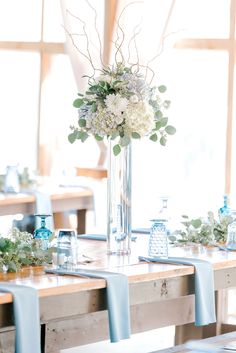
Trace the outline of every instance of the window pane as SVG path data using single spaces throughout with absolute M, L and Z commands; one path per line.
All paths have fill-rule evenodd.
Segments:
M 196 37 L 201 38 L 227 38 L 229 35 L 230 4 L 230 0 L 178 0 L 175 4 L 173 14 L 171 18 L 171 26 L 170 31 L 180 31 L 180 35 L 186 38 Z
M 230 204 L 233 209 L 236 209 L 236 106 L 234 103 L 233 110 L 233 116 L 232 135 L 232 157 L 231 184 L 231 195 Z M 236 100 L 236 89 L 234 89 L 234 97 L 233 101 L 235 104 Z M 236 83 L 236 72 L 234 72 L 234 86 Z
M 2 0 L 0 3 L 0 40 L 9 41 L 39 41 L 41 32 L 41 11 L 42 5 L 41 0 Z
M 103 47 L 102 43 L 103 39 L 104 19 L 104 0 L 99 0 L 85 1 L 78 5 L 78 0 L 63 0 L 62 3 L 62 9 L 64 21 L 64 25 L 68 33 L 72 35 L 73 41 L 75 45 L 73 45 L 71 40 L 69 37 L 68 43 L 69 53 L 77 56 L 75 65 L 80 65 L 84 61 L 89 67 L 89 71 L 83 72 L 81 76 L 84 74 L 88 75 L 93 74 L 93 69 L 90 61 L 92 60 L 94 67 L 99 68 L 101 67 L 101 58 L 100 58 Z M 91 56 L 91 60 L 87 60 L 89 56 Z
M 167 92 L 171 102 L 171 110 L 169 114 L 170 121 L 177 129 L 177 134 L 169 138 L 166 148 L 150 142 L 137 143 L 134 150 L 134 163 L 133 178 L 134 188 L 133 192 L 134 204 L 134 222 L 140 222 L 143 216 L 147 220 L 154 216 L 158 206 L 158 196 L 165 194 L 172 196 L 170 202 L 174 213 L 199 216 L 204 215 L 210 210 L 215 211 L 222 203 L 222 197 L 224 190 L 225 149 L 227 105 L 227 89 L 228 57 L 226 52 L 210 51 L 181 51 L 175 50 L 169 56 L 163 54 L 158 70 L 159 84 L 165 83 L 168 88 Z M 143 179 L 148 181 L 143 188 Z M 140 209 L 140 205 L 146 205 Z
M 4 169 L 6 165 L 19 164 L 22 166 L 27 166 L 35 170 L 36 166 L 37 125 L 38 104 L 39 56 L 38 54 L 28 52 L 0 51 L 0 95 L 1 99 L 0 110 L 1 121 L 0 138 L 0 148 L 1 152 L 0 169 Z
M 49 42 L 64 42 L 65 40 L 65 31 L 63 27 L 62 11 L 61 10 L 60 1 L 58 0 L 45 0 L 44 5 L 44 33 L 43 37 L 44 41 Z
M 89 139 L 86 143 L 75 142 L 74 144 L 70 144 L 68 140 L 68 135 L 71 131 L 69 127 L 77 122 L 78 115 L 76 110 L 73 106 L 73 102 L 77 95 L 77 90 L 70 62 L 67 55 L 52 55 L 50 68 L 44 81 L 42 94 L 41 121 L 42 125 L 41 136 L 41 145 L 47 144 L 53 155 L 51 174 L 60 178 L 64 174 L 69 173 L 72 166 L 95 166 L 98 158 L 98 149 L 96 143 L 93 139 Z

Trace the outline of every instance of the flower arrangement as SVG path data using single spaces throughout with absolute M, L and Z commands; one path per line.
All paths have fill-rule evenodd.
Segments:
M 150 140 L 155 141 L 159 140 L 161 145 L 165 146 L 167 139 L 167 135 L 173 135 L 176 130 L 172 125 L 168 125 L 168 118 L 164 116 L 164 111 L 170 107 L 170 100 L 163 100 L 160 95 L 166 91 L 166 87 L 162 85 L 158 87 L 152 86 L 145 81 L 145 76 L 122 63 L 118 63 L 115 67 L 103 69 L 101 75 L 96 78 L 90 78 L 88 82 L 89 89 L 83 94 L 77 94 L 80 96 L 73 103 L 74 107 L 78 108 L 79 114 L 78 127 L 72 127 L 73 132 L 69 136 L 69 140 L 72 144 L 77 138 L 83 142 L 87 139 L 90 134 L 94 136 L 96 140 L 101 141 L 105 137 L 112 139 L 119 138 L 118 143 L 112 148 L 115 155 L 119 154 L 122 147 L 126 146 L 130 143 L 132 138 L 137 139 L 148 136 Z
M 132 139 L 139 139 L 147 136 L 153 142 L 159 141 L 162 146 L 166 146 L 167 136 L 175 134 L 176 130 L 173 126 L 168 124 L 168 119 L 165 114 L 165 110 L 169 108 L 171 102 L 162 97 L 167 87 L 163 85 L 153 86 L 152 82 L 155 75 L 155 70 L 149 66 L 160 54 L 159 52 L 151 59 L 142 63 L 139 56 L 136 39 L 140 32 L 139 25 L 135 27 L 131 37 L 125 38 L 125 32 L 122 27 L 121 20 L 127 8 L 135 4 L 140 6 L 140 2 L 132 2 L 126 5 L 121 12 L 116 22 L 116 39 L 113 43 L 115 49 L 114 56 L 113 65 L 108 65 L 104 63 L 103 59 L 100 34 L 97 25 L 97 13 L 95 9 L 88 0 L 85 2 L 93 12 L 94 16 L 94 28 L 98 41 L 100 56 L 100 63 L 98 68 L 95 67 L 90 50 L 92 41 L 89 37 L 86 23 L 84 20 L 67 10 L 67 14 L 77 21 L 80 31 L 77 33 L 70 33 L 67 29 L 66 31 L 72 43 L 81 56 L 88 60 L 93 72 L 91 76 L 86 75 L 82 77 L 88 78 L 86 93 L 78 93 L 78 98 L 74 100 L 73 106 L 78 109 L 78 124 L 70 127 L 72 131 L 68 137 L 69 141 L 73 143 L 77 140 L 84 142 L 91 134 L 97 141 L 101 141 L 105 138 L 117 141 L 113 148 L 114 155 L 118 155 L 121 151 L 121 148 L 129 145 Z M 85 39 L 85 47 L 81 46 L 80 37 Z M 159 46 L 163 49 L 164 33 Z M 128 54 L 124 55 L 124 43 L 127 43 L 126 50 Z M 134 44 L 134 53 L 130 52 L 131 44 Z

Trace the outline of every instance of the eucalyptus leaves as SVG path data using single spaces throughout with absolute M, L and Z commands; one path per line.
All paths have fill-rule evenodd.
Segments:
M 217 219 L 214 216 L 213 212 L 208 212 L 207 218 L 203 218 L 191 219 L 186 215 L 182 216 L 183 218 L 182 224 L 184 228 L 180 230 L 176 230 L 169 238 L 172 242 L 180 244 L 186 244 L 197 243 L 205 245 L 215 245 L 221 243 L 225 243 L 227 236 L 227 227 L 233 220 L 231 216 L 224 216 Z
M 32 234 L 25 232 L 20 232 L 17 228 L 13 228 L 10 233 L 7 237 L 0 236 L 0 272 L 15 272 L 23 266 L 38 265 L 43 265 L 51 262 L 52 255 L 51 254 L 52 249 L 48 250 L 42 250 L 42 245 L 40 239 L 33 239 Z
M 139 139 L 146 136 L 154 142 L 159 141 L 161 145 L 165 146 L 167 141 L 167 136 L 175 134 L 176 130 L 173 126 L 168 124 L 168 119 L 165 115 L 165 111 L 170 107 L 170 100 L 161 99 L 166 90 L 165 86 L 154 87 L 147 83 L 144 76 L 136 70 L 132 70 L 132 66 L 128 67 L 122 63 L 118 63 L 116 67 L 103 69 L 101 75 L 97 78 L 89 78 L 88 83 L 88 88 L 85 94 L 78 94 L 79 98 L 76 99 L 73 104 L 78 110 L 79 115 L 78 126 L 71 126 L 72 131 L 67 138 L 72 143 L 78 140 L 84 142 L 90 135 L 94 136 L 96 140 L 101 141 L 106 137 L 109 139 L 118 139 L 113 149 L 114 155 L 118 155 L 121 151 L 122 147 L 129 145 L 132 139 Z

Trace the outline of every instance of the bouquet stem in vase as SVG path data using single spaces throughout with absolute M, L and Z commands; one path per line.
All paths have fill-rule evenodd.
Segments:
M 129 254 L 131 251 L 131 197 L 131 187 L 132 183 L 131 178 L 131 159 L 132 155 L 131 150 L 131 143 L 127 146 L 121 148 L 121 151 L 116 157 L 113 152 L 113 148 L 115 144 L 114 140 L 109 140 L 108 163 L 107 195 L 107 253 L 121 255 Z

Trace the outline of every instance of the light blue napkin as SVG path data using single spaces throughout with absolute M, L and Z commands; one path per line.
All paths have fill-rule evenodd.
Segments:
M 132 233 L 137 233 L 146 234 L 150 234 L 151 229 L 149 228 L 134 228 L 133 230 L 132 228 Z
M 121 340 L 130 338 L 130 318 L 129 295 L 129 291 L 128 278 L 123 274 L 105 271 L 86 269 L 77 269 L 73 271 L 62 270 L 46 269 L 45 272 L 48 273 L 52 273 L 60 275 L 66 275 L 83 276 L 95 278 L 102 278 L 106 280 L 107 284 L 106 290 L 108 311 L 109 324 L 110 342 L 117 342 Z
M 175 264 L 190 265 L 194 266 L 195 270 L 195 325 L 200 326 L 207 325 L 211 323 L 216 322 L 215 307 L 214 284 L 214 275 L 212 265 L 210 262 L 201 259 L 191 258 L 171 257 L 167 258 L 151 257 L 146 257 L 140 256 L 139 259 L 143 261 Z
M 79 234 L 78 237 L 78 239 L 89 239 L 94 240 L 105 241 L 107 240 L 107 236 L 104 234 Z M 137 237 L 132 235 L 131 237 L 131 241 L 135 241 L 137 238 Z
M 10 293 L 13 295 L 13 305 L 14 321 L 16 333 L 15 340 L 15 353 L 41 353 L 40 342 L 40 326 L 39 303 L 37 290 L 31 287 L 21 285 L 17 285 L 10 283 L 0 282 L 0 291 Z

